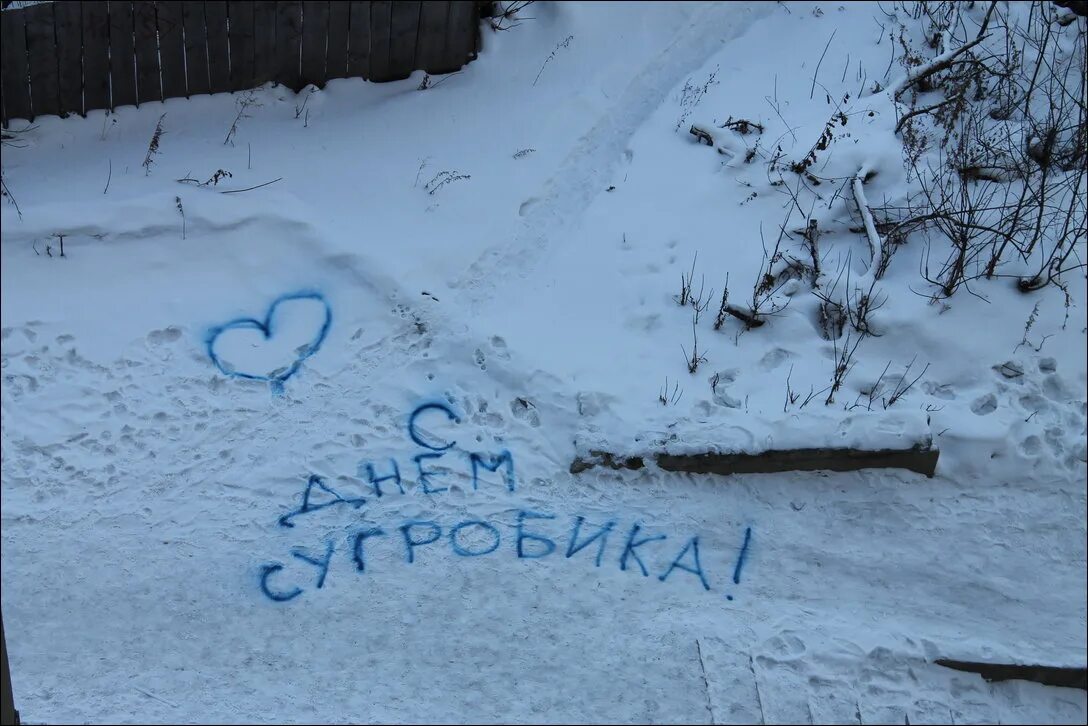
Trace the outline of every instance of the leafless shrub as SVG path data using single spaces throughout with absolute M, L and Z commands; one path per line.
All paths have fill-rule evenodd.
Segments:
M 308 110 L 307 108 L 308 102 L 316 90 L 313 86 L 305 94 L 301 104 L 295 103 L 295 119 L 298 119 L 305 114 L 306 116 L 306 120 L 308 123 Z
M 696 252 L 693 258 L 691 270 L 686 276 L 682 273 L 681 291 L 679 296 L 674 296 L 674 298 L 680 306 L 686 306 L 692 299 L 692 287 L 694 274 L 698 252 Z
M 714 324 L 714 330 L 720 330 L 724 324 L 728 313 L 729 279 L 729 275 L 727 272 L 723 292 Z
M 830 386 L 817 390 L 812 385 L 802 401 L 800 392 L 796 391 L 792 388 L 791 381 L 793 367 L 792 365 L 787 375 L 786 384 L 786 388 L 783 412 L 786 413 L 790 406 L 797 405 L 797 401 L 801 401 L 797 407 L 800 411 L 807 405 L 829 390 Z
M 1032 292 L 1054 284 L 1060 288 L 1063 275 L 1085 267 L 1082 255 L 1086 242 L 1086 152 L 1088 136 L 1085 95 L 1085 20 L 1068 29 L 1058 21 L 1051 4 L 1034 0 L 1019 14 L 990 2 L 981 21 L 967 21 L 968 8 L 961 3 L 918 3 L 912 8 L 925 25 L 930 46 L 942 53 L 926 63 L 901 31 L 902 58 L 908 70 L 896 91 L 908 108 L 896 126 L 905 139 L 904 162 L 917 178 L 922 192 L 908 200 L 906 208 L 884 210 L 902 238 L 917 232 L 927 245 L 922 275 L 936 290 L 935 297 L 949 297 L 978 279 L 1013 278 L 1021 292 Z M 937 93 L 944 97 L 933 103 L 919 103 L 921 93 Z M 928 148 L 936 151 L 936 163 L 920 161 Z
M 687 121 L 695 109 L 708 91 L 710 86 L 716 84 L 719 67 L 716 67 L 701 84 L 692 82 L 690 78 L 686 80 L 681 92 L 680 103 L 681 113 L 674 130 L 678 131 Z
M 768 251 L 763 235 L 762 224 L 760 228 L 760 234 L 763 245 L 764 257 L 753 288 L 752 294 L 747 308 L 733 305 L 724 300 L 721 309 L 725 313 L 742 321 L 749 330 L 763 325 L 769 317 L 782 312 L 789 304 L 790 298 L 779 294 L 790 280 L 799 279 L 805 275 L 805 267 L 797 259 L 787 256 L 782 249 L 783 242 L 786 237 L 785 226 L 788 222 L 789 216 L 781 226 L 773 251 Z
M 785 402 L 783 408 L 783 413 L 787 412 L 789 406 L 795 404 L 800 397 L 800 394 L 794 392 L 791 386 L 791 379 L 793 367 L 792 364 L 787 375 L 786 384 L 786 393 Z
M 877 279 L 870 276 L 868 288 L 855 287 L 851 295 L 850 304 L 845 307 L 845 311 L 848 321 L 857 332 L 878 338 L 878 334 L 874 331 L 870 317 L 872 313 L 884 306 L 887 301 L 887 296 L 876 290 Z M 849 279 L 846 284 L 849 288 Z
M 885 409 L 889 408 L 904 396 L 925 374 L 929 367 L 928 362 L 921 372 L 913 379 L 907 382 L 910 371 L 916 360 L 915 356 L 907 366 L 903 374 L 899 378 L 890 397 L 882 403 Z
M 874 402 L 878 399 L 883 389 L 881 384 L 891 364 L 890 360 L 876 381 L 870 386 L 860 391 L 853 405 L 849 406 L 847 410 L 853 410 L 861 405 L 861 398 L 863 395 L 867 397 L 867 401 L 865 405 L 867 411 L 872 411 Z
M 1036 352 L 1040 352 L 1046 341 L 1054 335 L 1043 335 L 1038 345 L 1030 342 L 1029 337 L 1030 332 L 1037 320 L 1040 306 L 1040 302 L 1038 300 L 1034 305 L 1033 309 L 1026 322 L 1022 339 L 1014 349 L 1014 352 L 1025 346 L 1032 349 Z
M 705 293 L 705 277 L 702 277 L 699 295 L 691 295 L 691 303 L 693 310 L 693 322 L 697 325 L 701 315 L 709 306 L 714 296 L 714 292 L 712 289 L 709 293 Z
M 803 174 L 817 162 L 817 152 L 826 150 L 835 139 L 835 129 L 841 126 L 845 126 L 848 122 L 848 115 L 839 107 L 827 121 L 818 139 L 808 152 L 801 160 L 793 162 L 789 165 L 790 170 L 797 174 Z M 849 100 L 849 93 L 843 97 L 843 104 Z
M 234 145 L 234 139 L 237 133 L 239 123 L 244 119 L 252 118 L 248 112 L 250 108 L 259 107 L 263 105 L 258 102 L 254 91 L 247 91 L 237 101 L 238 110 L 236 115 L 232 122 L 224 141 L 224 145 Z
M 856 363 L 854 357 L 860 344 L 867 336 L 863 333 L 847 332 L 845 339 L 840 347 L 838 340 L 833 340 L 834 356 L 834 366 L 832 374 L 832 380 L 829 390 L 828 396 L 825 401 L 825 405 L 831 405 L 834 401 L 834 396 L 842 386 L 846 378 Z
M 700 364 L 707 362 L 706 356 L 700 353 L 698 348 L 697 329 L 694 319 L 692 324 L 693 338 L 693 349 L 690 356 L 682 344 L 682 348 L 689 373 L 696 373 Z

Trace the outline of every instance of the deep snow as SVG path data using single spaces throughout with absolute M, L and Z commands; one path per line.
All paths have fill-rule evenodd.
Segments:
M 17 706 L 27 721 L 515 721 L 1084 722 L 1085 692 L 1020 682 L 994 684 L 931 664 L 934 658 L 1085 666 L 1085 279 L 1073 276 L 1068 325 L 1062 295 L 1023 296 L 1002 282 L 936 307 L 909 290 L 920 285 L 915 250 L 900 250 L 888 271 L 889 300 L 834 406 L 783 407 L 787 374 L 795 391 L 826 386 L 833 355 L 802 299 L 758 331 L 699 329 L 707 363 L 688 375 L 680 345 L 691 346 L 690 310 L 672 300 L 696 253 L 708 289 L 749 285 L 763 261 L 759 233 L 777 228 L 785 207 L 760 166 L 733 162 L 686 134 L 689 123 L 751 117 L 791 153 L 804 154 L 830 112 L 823 93 L 810 94 L 817 58 L 830 95 L 858 87 L 855 66 L 879 77 L 889 62 L 875 4 L 537 3 L 515 30 L 485 33 L 480 58 L 436 87 L 418 91 L 422 75 L 382 86 L 341 79 L 308 96 L 266 86 L 225 145 L 239 96 L 184 98 L 80 119 L 43 118 L 3 152 L 4 179 L 20 206 L 2 205 L 3 610 Z M 897 471 L 698 477 L 655 471 L 566 473 L 577 451 L 596 441 L 627 452 L 653 441 L 676 450 L 708 445 L 731 450 L 909 441 L 930 434 L 942 452 L 935 479 Z M 866 193 L 892 197 L 905 184 L 890 107 L 874 99 L 836 146 L 829 176 L 868 163 L 882 170 Z M 895 408 L 844 410 L 885 368 L 899 374 L 913 357 L 930 369 Z M 864 250 L 863 237 L 839 235 L 828 260 Z M 164 111 L 161 150 L 145 175 L 146 144 Z M 208 188 L 175 182 L 221 169 L 234 175 Z M 675 406 L 657 401 L 665 376 L 684 391 Z M 1036 301 L 1033 345 L 1017 347 Z M 220 195 L 281 178 L 263 189 Z

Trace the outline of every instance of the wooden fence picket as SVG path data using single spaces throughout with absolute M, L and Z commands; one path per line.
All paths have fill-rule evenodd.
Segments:
M 36 116 L 79 114 L 182 97 L 254 88 L 275 81 L 297 92 L 311 84 L 321 88 L 330 79 L 358 77 L 377 82 L 405 79 L 418 69 L 433 74 L 454 72 L 476 56 L 481 8 L 491 3 L 462 0 L 374 0 L 346 2 L 342 0 L 205 0 L 61 0 L 1 11 L 0 20 L 0 107 L 4 126 L 12 119 L 33 120 Z

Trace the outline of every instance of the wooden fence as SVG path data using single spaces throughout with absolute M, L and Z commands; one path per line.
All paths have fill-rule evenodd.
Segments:
M 48 2 L 0 13 L 0 75 L 3 122 L 52 114 L 64 115 L 202 94 L 249 89 L 273 80 L 298 92 L 308 84 L 322 85 L 332 78 L 359 77 L 375 82 L 407 78 L 415 69 L 437 74 L 455 71 L 477 56 L 480 3 L 467 1 L 256 1 L 124 1 Z

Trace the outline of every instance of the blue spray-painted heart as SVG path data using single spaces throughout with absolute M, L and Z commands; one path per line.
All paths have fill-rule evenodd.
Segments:
M 240 318 L 212 328 L 208 331 L 205 340 L 208 355 L 219 371 L 228 376 L 269 382 L 274 392 L 283 392 L 283 383 L 297 372 L 305 360 L 317 352 L 326 337 L 332 321 L 332 313 L 329 304 L 321 294 L 316 292 L 298 292 L 281 296 L 272 302 L 263 320 L 251 318 Z M 235 330 L 255 330 L 262 334 L 265 341 L 270 341 L 276 333 L 275 326 L 277 309 L 281 304 L 301 300 L 312 300 L 320 303 L 323 308 L 323 320 L 313 338 L 294 349 L 295 358 L 290 364 L 282 366 L 266 374 L 255 373 L 239 370 L 228 362 L 223 360 L 216 350 L 216 342 L 223 333 Z

